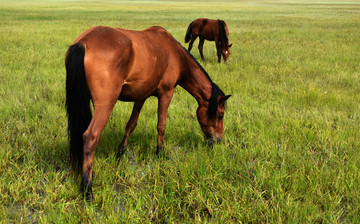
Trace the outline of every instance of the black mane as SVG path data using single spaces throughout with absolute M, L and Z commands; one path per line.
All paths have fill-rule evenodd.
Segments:
M 208 79 L 210 82 L 212 86 L 212 91 L 209 102 L 208 109 L 207 113 L 208 113 L 209 118 L 213 118 L 216 117 L 217 113 L 218 103 L 218 97 L 221 96 L 225 96 L 224 92 L 213 82 L 208 74 L 204 69 L 198 62 L 190 52 L 184 47 L 168 32 L 171 36 L 179 45 L 186 53 L 198 66 Z M 228 43 L 228 39 L 227 39 L 225 30 L 223 25 L 222 24 L 225 37 L 227 42 L 225 43 Z
M 225 25 L 226 25 L 225 22 L 218 19 L 219 27 L 220 34 L 221 40 L 223 44 L 222 46 L 227 48 L 229 43 L 228 40 L 228 38 L 226 34 Z
M 212 91 L 211 96 L 209 101 L 208 112 L 207 110 L 209 118 L 213 118 L 216 117 L 217 113 L 218 103 L 218 96 L 225 96 L 224 92 L 213 82 L 208 74 L 204 69 L 193 56 L 191 53 L 178 42 L 178 43 L 184 50 L 187 54 L 198 66 L 208 79 L 210 82 L 212 86 Z

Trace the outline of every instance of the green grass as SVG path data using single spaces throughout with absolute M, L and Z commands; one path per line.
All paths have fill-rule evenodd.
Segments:
M 360 45 L 360 4 L 356 1 L 211 1 L 103 1 L 1 1 L 0 6 L 0 222 L 31 223 L 119 223 L 238 223 L 356 223 L 360 218 Z M 132 108 L 132 103 L 118 102 L 110 120 L 101 137 L 94 164 L 94 201 L 86 204 L 79 190 L 80 178 L 70 171 L 67 143 L 67 122 L 65 108 L 65 79 L 64 56 L 68 47 L 79 34 L 91 26 L 102 25 L 140 30 L 156 25 L 164 26 L 183 46 L 186 29 L 191 21 L 198 17 L 219 18 L 226 20 L 230 31 L 231 55 L 227 65 L 217 63 L 214 43 L 205 42 L 204 49 L 205 61 L 200 61 L 213 80 L 231 97 L 228 101 L 224 125 L 224 142 L 211 148 L 206 145 L 196 118 L 196 101 L 181 87 L 177 88 L 168 113 L 164 153 L 159 158 L 155 155 L 157 98 L 149 98 L 145 104 L 139 119 L 138 126 L 130 137 L 126 153 L 119 165 L 115 163 L 116 148 L 120 142 Z M 200 60 L 196 42 L 191 53 Z

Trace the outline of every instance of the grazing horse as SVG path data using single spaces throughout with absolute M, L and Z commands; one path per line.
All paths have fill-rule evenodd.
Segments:
M 216 20 L 201 18 L 199 18 L 190 23 L 187 29 L 185 39 L 185 43 L 188 43 L 190 41 L 188 48 L 188 51 L 191 51 L 194 42 L 197 37 L 199 37 L 199 43 L 198 48 L 202 59 L 204 60 L 203 49 L 204 40 L 215 41 L 217 52 L 218 60 L 219 64 L 221 60 L 221 55 L 222 55 L 225 63 L 227 64 L 230 53 L 230 48 L 232 44 L 229 45 L 228 37 L 229 33 L 226 23 L 222 20 Z
M 206 72 L 191 55 L 188 51 L 181 46 L 166 30 L 160 27 L 154 27 L 141 31 L 137 31 L 98 26 L 87 30 L 78 37 L 68 49 L 65 60 L 66 70 L 66 104 L 68 119 L 68 125 L 70 152 L 70 158 L 74 169 L 82 172 L 81 190 L 85 193 L 86 200 L 92 199 L 92 174 L 94 153 L 98 144 L 100 135 L 107 123 L 116 101 L 133 101 L 134 105 L 130 118 L 126 125 L 123 139 L 118 148 L 117 159 L 121 159 L 129 136 L 136 126 L 140 112 L 145 101 L 150 96 L 158 97 L 157 154 L 163 148 L 167 111 L 168 107 L 173 96 L 175 87 L 179 85 L 191 94 L 198 102 L 197 117 L 206 138 L 220 142 L 223 134 L 223 122 L 225 102 L 230 96 L 225 94 L 210 78 Z M 93 115 L 90 108 L 90 99 L 93 104 Z

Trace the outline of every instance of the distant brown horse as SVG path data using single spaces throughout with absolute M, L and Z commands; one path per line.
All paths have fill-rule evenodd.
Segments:
M 82 172 L 81 188 L 88 200 L 92 198 L 92 178 L 93 156 L 99 141 L 100 135 L 107 123 L 114 106 L 117 100 L 126 101 L 135 101 L 132 112 L 125 129 L 125 133 L 122 141 L 118 148 L 117 159 L 120 159 L 124 152 L 128 137 L 135 128 L 142 107 L 146 99 L 151 96 L 158 97 L 157 154 L 163 148 L 167 111 L 175 89 L 178 84 L 191 94 L 198 101 L 197 117 L 206 138 L 220 142 L 223 134 L 223 122 L 225 102 L 230 96 L 225 94 L 210 78 L 206 72 L 190 54 L 164 29 L 160 27 L 154 27 L 141 31 L 134 31 L 100 26 L 91 28 L 82 33 L 69 48 L 66 54 L 66 103 L 68 118 L 68 128 L 70 144 L 70 157 L 74 168 Z M 93 103 L 93 116 L 90 107 L 90 99 Z
M 225 63 L 227 64 L 230 53 L 230 48 L 232 44 L 229 45 L 228 37 L 229 33 L 226 23 L 222 20 L 216 20 L 201 18 L 195 20 L 189 24 L 185 38 L 185 43 L 188 43 L 190 41 L 188 48 L 188 51 L 191 51 L 194 42 L 197 37 L 199 37 L 199 43 L 198 48 L 202 59 L 204 60 L 203 49 L 204 40 L 215 41 L 217 52 L 218 60 L 219 64 L 221 60 L 221 55 L 222 55 Z

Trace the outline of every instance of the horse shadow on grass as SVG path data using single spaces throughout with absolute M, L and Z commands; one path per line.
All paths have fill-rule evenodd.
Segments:
M 207 145 L 202 136 L 196 135 L 192 132 L 178 133 L 176 139 L 167 139 L 166 134 L 165 137 L 164 150 L 158 155 L 156 154 L 157 140 L 157 132 L 149 130 L 142 132 L 138 131 L 134 131 L 130 136 L 123 157 L 127 156 L 129 160 L 133 160 L 135 156 L 139 161 L 143 161 L 151 158 L 162 159 L 167 157 L 166 155 L 168 151 L 175 150 L 184 150 L 184 153 L 191 151 L 197 148 L 198 145 Z M 113 157 L 114 161 L 116 160 L 116 155 L 118 147 L 122 140 L 123 136 L 123 132 L 119 131 L 113 131 L 108 129 L 103 132 L 100 138 L 99 144 L 95 156 L 102 159 Z
M 135 130 L 129 138 L 126 148 L 124 156 L 128 156 L 128 160 L 133 160 L 135 156 L 137 160 L 141 162 L 150 158 L 161 159 L 166 158 L 166 153 L 172 150 L 182 150 L 186 153 L 195 150 L 200 146 L 207 145 L 203 137 L 195 134 L 191 131 L 181 133 L 177 133 L 176 138 L 167 139 L 165 134 L 165 142 L 163 152 L 158 156 L 156 155 L 157 137 L 157 132 L 153 130 L 137 131 Z M 47 140 L 38 145 L 42 145 L 35 151 L 33 155 L 24 155 L 24 158 L 18 159 L 20 163 L 28 163 L 28 159 L 34 159 L 36 164 L 38 164 L 43 171 L 58 172 L 64 171 L 69 172 L 71 171 L 71 166 L 69 158 L 69 145 L 67 137 L 61 136 L 63 137 L 55 137 L 51 141 Z M 94 155 L 95 159 L 108 159 L 110 158 L 116 161 L 116 155 L 118 147 L 121 142 L 124 132 L 122 131 L 114 130 L 107 128 L 102 134 L 96 151 Z M 165 157 L 160 155 L 165 153 Z

